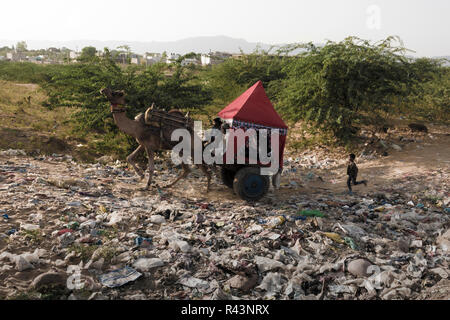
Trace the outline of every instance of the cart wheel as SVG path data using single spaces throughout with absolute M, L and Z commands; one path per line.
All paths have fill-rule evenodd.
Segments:
M 233 182 L 236 172 L 222 167 L 221 170 L 221 176 L 223 184 L 230 188 L 233 188 Z
M 270 182 L 269 177 L 265 175 L 260 175 L 260 168 L 250 167 L 244 167 L 237 172 L 234 179 L 233 184 L 233 188 L 235 193 L 242 199 L 249 201 L 256 201 L 260 199 L 267 194 L 269 188 Z

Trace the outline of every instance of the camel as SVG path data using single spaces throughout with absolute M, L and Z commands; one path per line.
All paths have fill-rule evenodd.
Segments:
M 142 169 L 137 166 L 136 157 L 139 153 L 145 151 L 148 159 L 148 168 L 149 177 L 146 185 L 145 190 L 150 190 L 154 169 L 154 152 L 160 150 L 171 150 L 174 144 L 169 140 L 173 131 L 181 126 L 162 122 L 158 127 L 150 125 L 151 121 L 150 116 L 154 106 L 148 109 L 145 113 L 137 115 L 134 120 L 131 119 L 126 116 L 125 101 L 125 93 L 122 91 L 113 91 L 107 88 L 99 91 L 105 95 L 111 104 L 110 109 L 116 124 L 121 131 L 135 138 L 139 145 L 126 159 L 139 176 L 142 181 L 146 176 Z M 186 119 L 186 128 L 191 131 L 191 154 L 193 154 L 194 142 L 193 144 L 194 135 L 190 120 L 186 117 L 178 110 L 172 110 L 168 112 L 163 112 L 167 115 Z M 171 187 L 189 175 L 190 169 L 188 164 L 182 163 L 183 172 L 176 180 L 163 187 L 166 188 Z M 207 168 L 206 164 L 198 164 L 197 167 L 199 167 L 207 177 L 207 193 L 210 188 L 211 175 Z

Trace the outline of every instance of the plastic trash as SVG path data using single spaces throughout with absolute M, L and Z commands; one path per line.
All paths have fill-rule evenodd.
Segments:
M 259 224 L 267 224 L 268 220 L 260 218 L 258 218 L 257 221 Z
M 12 149 L 7 149 L 9 150 L 1 151 L 0 150 L 0 155 L 9 156 L 16 156 L 20 155 L 25 156 L 26 154 L 24 150 Z
M 277 217 L 272 218 L 268 221 L 267 226 L 270 228 L 275 228 L 283 224 L 286 220 L 284 216 L 279 216 Z
M 126 266 L 126 267 L 109 272 L 98 277 L 100 281 L 105 287 L 113 288 L 125 285 L 126 283 L 134 281 L 139 278 L 142 274 L 130 267 Z
M 80 226 L 80 224 L 78 222 L 74 221 L 75 222 L 70 222 L 67 226 L 68 229 L 77 230 Z
M 186 253 L 191 251 L 192 249 L 192 247 L 186 241 L 182 240 L 173 240 L 168 242 L 171 248 L 175 250 L 179 250 L 182 252 Z
M 145 247 L 150 247 L 152 243 L 152 238 L 148 238 L 140 237 L 140 236 L 135 238 L 135 242 L 136 246 Z
M 200 208 L 201 209 L 205 210 L 209 209 L 210 204 L 208 203 L 201 203 L 197 204 Z
M 269 228 L 274 228 L 283 224 L 286 220 L 283 216 L 278 216 L 269 220 L 269 222 L 267 224 Z
M 16 229 L 12 229 L 6 232 L 6 233 L 8 236 L 13 234 L 17 232 L 17 230 Z
M 166 222 L 166 220 L 163 216 L 159 215 L 152 215 L 150 218 L 150 220 L 152 223 L 161 224 Z
M 24 271 L 29 269 L 33 269 L 34 268 L 32 264 L 23 257 L 21 256 L 19 256 L 15 258 L 16 268 L 19 271 Z
M 299 215 L 311 217 L 325 217 L 325 216 L 321 211 L 317 210 L 303 210 L 297 213 Z
M 204 289 L 208 289 L 210 285 L 209 282 L 204 280 L 193 277 L 183 277 L 183 278 L 179 280 L 179 283 L 183 285 L 191 288 Z
M 292 216 L 288 216 L 287 215 L 286 220 L 293 222 L 294 221 L 302 220 L 303 221 L 307 219 L 307 217 L 305 216 L 299 215 L 295 216 L 297 215 L 290 215 Z
M 335 233 L 327 232 L 323 232 L 323 236 L 324 235 L 329 238 L 336 242 L 341 243 L 345 243 L 345 242 L 341 237 L 339 234 Z
M 133 265 L 134 268 L 142 272 L 146 272 L 153 268 L 160 267 L 164 265 L 164 261 L 158 258 L 138 258 Z
M 365 230 L 358 226 L 353 224 L 338 224 L 341 229 L 346 233 L 355 238 L 359 238 L 367 235 L 367 233 Z
M 283 283 L 287 281 L 284 280 L 283 282 L 283 280 L 280 273 L 277 273 L 269 272 L 263 279 L 260 285 L 255 288 L 266 291 L 266 296 L 268 297 L 272 297 L 274 296 L 281 291 L 283 287 Z
M 352 274 L 358 277 L 365 277 L 369 275 L 369 268 L 372 264 L 368 261 L 364 259 L 358 259 L 350 262 L 347 266 L 347 270 Z
M 69 228 L 65 228 L 65 229 L 60 230 L 57 232 L 57 236 L 60 236 L 66 233 L 70 233 L 75 231 Z
M 20 226 L 21 229 L 28 231 L 32 231 L 40 229 L 39 225 L 27 224 L 22 223 Z
M 357 250 L 357 247 L 355 243 L 352 238 L 348 237 L 344 237 L 344 239 L 345 243 L 351 247 L 351 249 L 356 250 Z
M 276 260 L 260 256 L 255 256 L 255 262 L 258 267 L 259 271 L 262 272 L 268 271 L 279 268 L 283 268 L 284 266 L 285 265 L 281 262 L 277 261 Z
M 249 277 L 241 275 L 236 275 L 231 278 L 226 282 L 230 287 L 241 290 L 241 291 L 246 292 L 250 291 L 257 283 L 259 277 L 255 274 L 252 275 L 254 276 Z
M 72 232 L 66 232 L 59 236 L 58 235 L 58 240 L 61 247 L 64 248 L 70 245 L 75 242 L 76 239 Z

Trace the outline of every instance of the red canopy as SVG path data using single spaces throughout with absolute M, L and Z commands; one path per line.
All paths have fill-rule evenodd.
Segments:
M 259 81 L 247 90 L 240 96 L 219 112 L 219 116 L 223 119 L 231 119 L 248 122 L 270 127 L 287 129 L 286 125 L 276 111 L 266 94 L 261 81 Z
M 279 143 L 280 158 L 279 167 L 283 168 L 283 156 L 287 132 L 288 127 L 277 113 L 266 94 L 261 81 L 259 81 L 247 90 L 240 96 L 217 114 L 222 118 L 228 120 L 232 119 L 233 121 L 232 127 L 237 128 L 262 128 L 267 127 L 280 129 Z M 235 148 L 234 152 L 236 152 L 237 145 L 234 144 Z

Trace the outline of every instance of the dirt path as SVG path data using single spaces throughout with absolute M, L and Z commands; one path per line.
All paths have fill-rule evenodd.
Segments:
M 417 142 L 404 143 L 401 151 L 390 150 L 388 156 L 370 160 L 358 159 L 359 175 L 357 180 L 366 179 L 370 182 L 366 186 L 356 186 L 352 189 L 357 195 L 364 196 L 378 192 L 385 192 L 400 187 L 403 183 L 417 178 L 420 182 L 421 177 L 433 177 L 432 172 L 445 174 L 450 172 L 450 134 L 440 127 L 437 131 L 432 131 L 431 136 L 421 135 Z M 346 164 L 331 169 L 309 170 L 299 170 L 295 173 L 284 173 L 281 181 L 282 185 L 279 190 L 270 190 L 269 194 L 274 200 L 294 197 L 299 194 L 332 194 L 345 195 L 347 191 L 346 178 Z M 208 201 L 224 200 L 229 201 L 241 201 L 230 189 L 221 184 L 218 179 L 213 185 L 211 192 L 207 193 L 191 185 L 188 180 L 180 182 L 180 188 L 170 189 L 171 193 L 177 196 Z M 309 171 L 314 172 L 315 176 L 320 176 L 324 181 L 304 179 L 304 175 Z M 193 176 L 197 179 L 204 180 L 206 185 L 206 180 L 201 173 Z M 421 183 L 417 183 L 415 192 L 421 189 Z M 294 187 L 291 183 L 296 183 Z
M 432 178 L 434 172 L 445 174 L 450 172 L 450 133 L 440 130 L 438 132 L 434 132 L 429 136 L 424 136 L 416 142 L 406 143 L 399 152 L 391 149 L 388 156 L 369 160 L 357 159 L 359 170 L 358 180 L 366 179 L 370 182 L 367 187 L 356 185 L 353 190 L 362 195 L 370 193 L 377 192 L 396 187 L 407 180 L 420 177 Z M 324 182 L 316 180 L 310 181 L 298 177 L 301 173 L 297 175 L 285 177 L 285 183 L 287 177 L 304 187 L 303 191 L 307 193 L 328 192 L 341 194 L 347 191 L 346 181 L 347 177 L 346 172 L 346 165 L 342 165 L 332 169 L 315 170 L 314 173 L 322 178 Z M 420 183 L 416 187 L 420 189 Z

